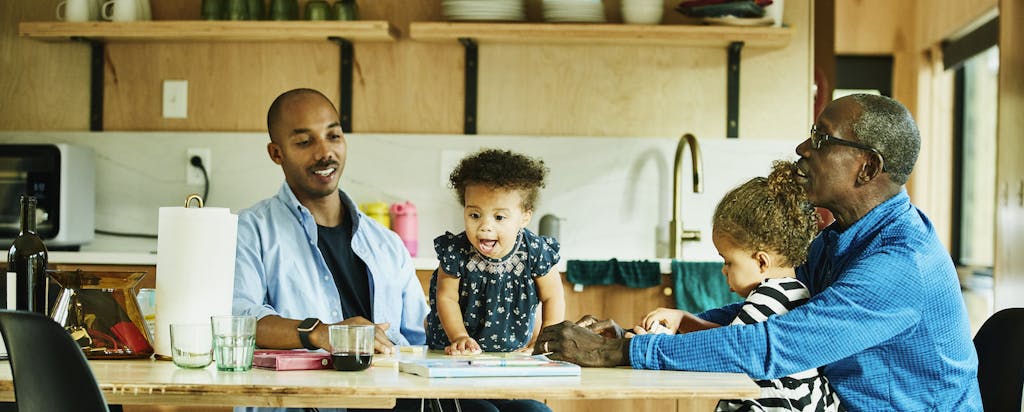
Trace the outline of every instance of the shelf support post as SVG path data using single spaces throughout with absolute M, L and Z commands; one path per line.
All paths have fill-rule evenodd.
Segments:
M 728 48 L 727 77 L 727 138 L 738 138 L 739 95 L 740 71 L 740 57 L 741 51 L 744 45 L 743 41 L 733 41 Z
M 478 81 L 478 47 L 476 42 L 470 38 L 459 38 L 460 43 L 464 46 L 465 52 L 465 56 L 464 119 L 464 134 L 473 135 L 477 133 L 477 103 Z
M 90 69 L 90 114 L 89 119 L 90 127 L 90 131 L 103 131 L 103 125 L 104 85 L 104 70 L 105 44 L 101 41 L 97 41 L 83 37 L 73 36 L 70 40 L 89 43 L 91 48 Z
M 340 93 L 340 100 L 338 109 L 343 132 L 348 133 L 352 132 L 352 106 L 353 86 L 354 82 L 353 78 L 354 50 L 352 43 L 346 39 L 335 36 L 331 36 L 327 38 L 338 45 L 340 50 L 340 81 L 339 85 Z

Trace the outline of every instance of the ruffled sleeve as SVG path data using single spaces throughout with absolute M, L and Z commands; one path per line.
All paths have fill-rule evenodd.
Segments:
M 557 240 L 551 237 L 537 235 L 524 228 L 524 241 L 526 242 L 529 252 L 529 263 L 534 277 L 546 275 L 560 260 L 559 254 L 560 246 Z
M 434 239 L 434 247 L 442 270 L 446 273 L 455 277 L 461 277 L 461 268 L 464 263 L 463 257 L 465 246 L 469 244 L 464 232 L 457 235 L 447 232 L 444 234 Z

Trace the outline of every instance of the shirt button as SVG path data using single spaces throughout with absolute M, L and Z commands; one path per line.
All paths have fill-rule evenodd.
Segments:
M 324 280 L 328 280 L 330 279 L 328 275 L 327 277 L 325 274 L 324 279 Z
M 331 313 L 333 317 L 337 318 L 338 317 L 338 313 L 336 311 L 332 311 Z

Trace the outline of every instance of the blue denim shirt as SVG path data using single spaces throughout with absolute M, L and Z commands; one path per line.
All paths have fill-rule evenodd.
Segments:
M 630 345 L 631 362 L 637 368 L 735 372 L 745 373 L 754 379 L 771 379 L 820 366 L 849 411 L 978 411 L 982 409 L 977 377 L 978 360 L 971 338 L 968 317 L 953 263 L 926 216 L 911 203 L 905 190 L 879 205 L 843 232 L 829 226 L 812 243 L 807 263 L 797 268 L 797 278 L 810 288 L 812 299 L 783 316 L 772 316 L 763 323 L 719 328 L 680 335 L 644 335 L 633 338 Z M 738 304 L 701 313 L 700 318 L 727 325 L 739 308 Z
M 237 315 L 252 315 L 259 319 L 270 314 L 292 319 L 315 317 L 326 323 L 338 323 L 349 316 L 343 313 L 337 288 L 332 275 L 317 245 L 317 226 L 309 210 L 298 202 L 288 185 L 284 183 L 276 196 L 266 199 L 239 213 L 233 306 L 233 313 Z M 352 240 L 352 250 L 366 265 L 370 279 L 374 323 L 389 323 L 388 337 L 397 345 L 425 344 L 424 320 L 428 310 L 424 293 L 415 273 L 409 253 L 397 235 L 361 212 L 344 192 L 339 190 L 344 207 L 357 213 Z

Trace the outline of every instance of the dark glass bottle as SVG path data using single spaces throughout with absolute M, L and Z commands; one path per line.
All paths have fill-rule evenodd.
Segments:
M 3 298 L 0 302 L 7 308 L 10 294 L 14 295 L 15 310 L 29 310 L 47 315 L 48 310 L 47 306 L 48 296 L 47 288 L 49 281 L 46 271 L 48 256 L 47 250 L 42 240 L 36 233 L 36 198 L 24 195 L 21 198 L 21 231 L 9 249 L 6 277 L 0 286 L 5 291 Z M 16 290 L 10 290 L 9 285 L 14 286 Z M 11 285 L 12 275 L 15 283 Z

